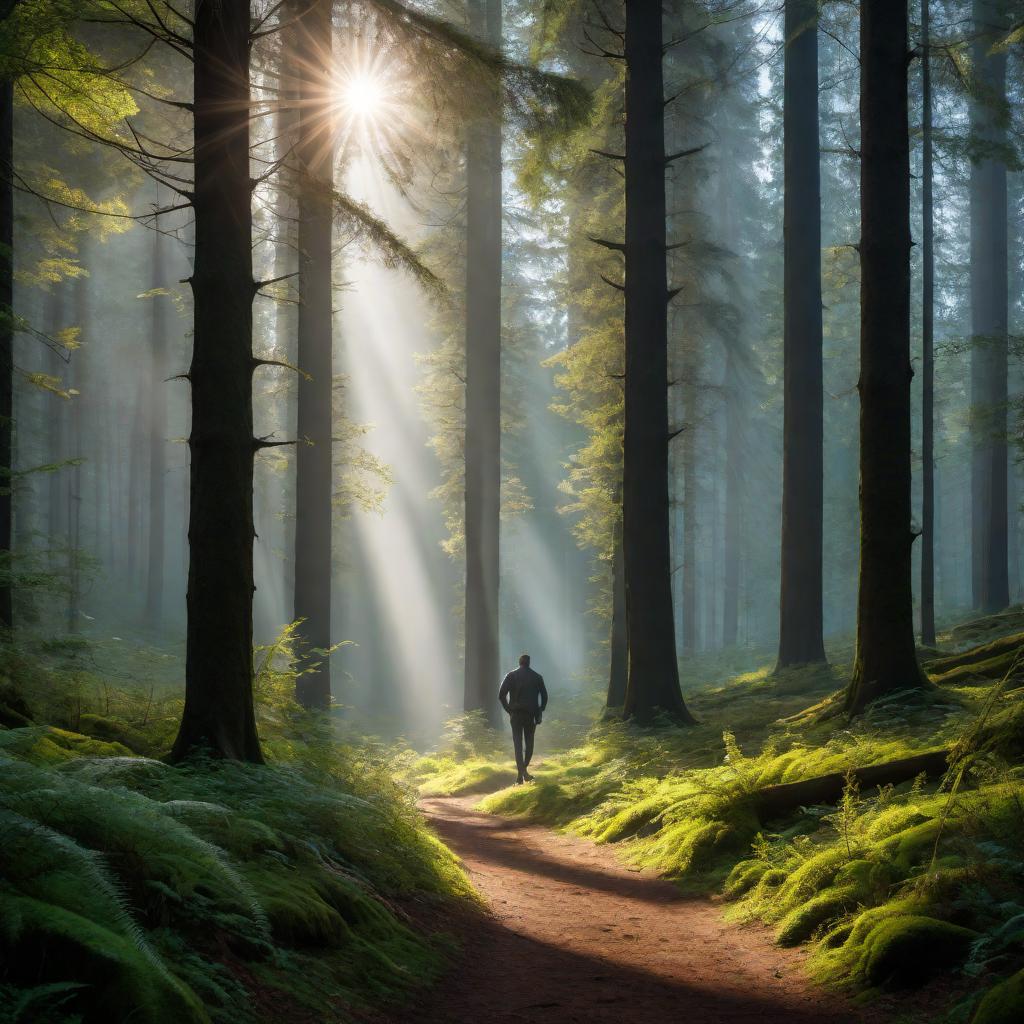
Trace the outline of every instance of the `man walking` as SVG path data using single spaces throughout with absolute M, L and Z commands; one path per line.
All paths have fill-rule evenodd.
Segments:
M 535 728 L 541 722 L 548 698 L 543 678 L 530 667 L 530 655 L 522 654 L 519 659 L 519 668 L 507 674 L 501 684 L 499 691 L 499 700 L 504 710 L 510 717 L 518 776 L 516 785 L 534 780 L 527 770 L 533 755 Z

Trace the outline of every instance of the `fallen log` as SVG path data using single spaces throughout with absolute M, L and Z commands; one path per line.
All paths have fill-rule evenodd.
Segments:
M 801 807 L 820 805 L 835 805 L 841 800 L 846 784 L 846 772 L 836 772 L 796 782 L 774 785 L 755 791 L 751 796 L 754 813 L 762 824 L 770 820 L 787 816 Z M 940 778 L 947 770 L 950 751 L 936 750 L 872 766 L 852 769 L 852 775 L 861 791 L 890 784 L 895 785 L 915 778 L 923 773 L 930 778 Z
M 978 668 L 980 674 L 986 674 L 994 670 L 996 663 L 1003 664 L 1003 673 L 1011 666 L 1014 657 L 1024 649 L 1024 633 L 1015 633 L 956 654 L 937 658 L 928 663 L 926 667 L 929 674 L 934 678 L 944 675 L 955 669 L 973 666 Z

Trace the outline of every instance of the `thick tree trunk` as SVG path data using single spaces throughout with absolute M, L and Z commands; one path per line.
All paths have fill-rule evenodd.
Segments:
M 1005 164 L 990 148 L 1006 143 L 1003 116 L 1006 99 L 1006 52 L 991 52 L 1003 20 L 996 0 L 973 0 L 974 39 L 972 50 L 977 93 L 971 105 L 971 128 L 977 148 L 971 167 L 970 200 L 971 236 L 971 315 L 972 554 L 975 608 L 993 613 L 1009 605 L 1007 560 L 1007 368 L 1008 290 L 1007 177 Z
M 915 653 L 911 575 L 911 433 L 910 292 L 909 155 L 907 79 L 908 45 L 906 0 L 863 0 L 861 7 L 861 288 L 860 481 L 861 547 L 855 665 L 846 697 L 846 711 L 856 715 L 880 695 L 925 684 Z
M 14 208 L 13 173 L 13 83 L 7 80 L 0 80 L 0 628 L 9 629 L 13 627 L 12 591 L 11 577 L 13 552 L 13 341 L 13 230 Z
M 626 616 L 626 602 L 625 581 L 623 568 L 622 519 L 617 515 L 613 530 L 612 585 L 612 611 L 609 643 L 610 647 L 609 681 L 606 705 L 609 709 L 620 709 L 624 706 L 628 679 L 628 640 Z
M 499 674 L 499 571 L 501 452 L 501 416 L 502 134 L 498 93 L 494 94 L 492 107 L 473 120 L 467 128 L 466 361 L 465 408 L 465 667 L 464 710 L 484 710 L 490 720 L 496 721 Z M 470 33 L 497 48 L 502 44 L 502 0 L 468 0 Z
M 920 600 L 921 610 L 921 642 L 927 646 L 935 646 L 935 541 L 934 518 L 935 502 L 934 457 L 934 360 L 933 337 L 934 303 L 934 251 L 932 113 L 930 59 L 930 0 L 922 0 L 921 14 L 922 52 L 922 381 L 922 483 L 921 570 Z
M 252 681 L 253 519 L 252 303 L 255 290 L 252 274 L 249 154 L 250 91 L 249 84 L 249 0 L 197 0 L 194 15 L 195 264 L 191 282 L 194 298 L 194 336 L 190 380 L 192 392 L 188 606 L 185 710 L 171 756 L 176 761 L 203 749 L 216 756 L 261 763 L 262 759 L 255 723 Z
M 623 544 L 629 660 L 624 716 L 645 720 L 661 712 L 683 722 L 693 722 L 680 691 L 672 605 L 668 473 L 669 450 L 668 389 L 666 219 L 662 5 L 628 0 L 625 6 L 626 93 L 625 98 L 625 351 L 623 467 Z
M 818 90 L 817 0 L 787 0 L 785 7 L 784 156 L 784 416 L 779 668 L 824 661 L 822 594 L 823 500 L 823 438 L 821 249 Z
M 159 292 L 169 286 L 165 264 L 166 240 L 160 232 L 157 218 L 153 238 L 151 279 L 154 292 L 151 298 L 150 317 L 152 358 L 149 397 L 149 473 L 148 554 L 146 600 L 146 621 L 154 629 L 162 625 L 165 557 L 167 446 L 167 394 L 169 321 L 172 315 L 172 298 Z
M 81 572 L 83 476 L 82 465 L 86 454 L 83 442 L 83 402 L 89 401 L 90 387 L 87 378 L 87 368 L 90 357 L 88 336 L 91 313 L 89 298 L 89 276 L 83 275 L 75 281 L 75 319 L 79 332 L 79 346 L 72 355 L 69 367 L 69 382 L 78 393 L 71 398 L 70 417 L 74 464 L 71 468 L 67 499 L 68 533 L 68 583 L 67 628 L 69 633 L 77 633 L 81 617 Z M 86 234 L 79 245 L 79 263 L 88 270 L 89 241 Z
M 333 366 L 332 261 L 332 235 L 333 139 L 330 67 L 332 44 L 332 0 L 299 0 L 294 34 L 298 89 L 297 154 L 299 287 L 297 364 L 305 376 L 299 376 L 296 469 L 296 503 L 294 617 L 299 621 L 303 674 L 298 677 L 296 692 L 297 701 L 309 708 L 327 709 L 331 701 L 331 675 L 327 650 L 331 647 Z
M 742 388 L 736 368 L 736 358 L 731 347 L 726 352 L 725 391 L 725 482 L 723 600 L 723 629 L 722 640 L 724 648 L 735 646 L 738 640 L 740 577 L 740 550 L 742 542 L 741 520 L 743 459 L 741 440 L 741 416 Z
M 682 510 L 682 539 L 680 563 L 682 602 L 682 645 L 684 654 L 692 655 L 698 652 L 697 547 L 697 425 L 699 416 L 697 383 L 698 365 L 695 339 L 687 339 L 683 362 L 682 432 L 678 442 L 681 448 Z

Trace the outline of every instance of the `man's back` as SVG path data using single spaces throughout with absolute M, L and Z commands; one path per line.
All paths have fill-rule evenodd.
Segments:
M 508 673 L 502 683 L 498 697 L 509 712 L 527 712 L 532 713 L 543 709 L 546 704 L 547 695 L 543 677 L 526 665 Z

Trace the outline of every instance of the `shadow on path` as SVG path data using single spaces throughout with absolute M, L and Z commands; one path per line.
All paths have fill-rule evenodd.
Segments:
M 472 809 L 473 799 L 430 799 L 421 805 L 440 835 L 461 856 L 474 883 L 490 904 L 491 914 L 462 913 L 452 922 L 463 947 L 457 964 L 424 999 L 389 1018 L 396 1024 L 511 1024 L 580 1022 L 584 1024 L 732 1024 L 755 1021 L 764 1024 L 847 1024 L 858 1019 L 840 1000 L 811 986 L 800 968 L 801 955 L 774 947 L 762 929 L 726 927 L 717 908 L 707 900 L 683 898 L 672 883 L 624 867 L 611 851 L 524 822 L 483 815 Z

